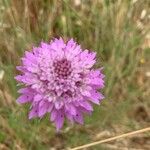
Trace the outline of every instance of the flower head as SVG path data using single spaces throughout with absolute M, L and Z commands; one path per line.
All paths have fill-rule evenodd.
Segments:
M 29 113 L 29 119 L 34 117 L 38 117 L 42 118 L 46 113 L 50 113 L 50 120 L 55 123 L 57 130 L 59 130 L 63 125 L 65 118 L 72 122 L 77 122 L 83 124 L 83 113 L 90 114 L 93 110 L 92 103 L 99 104 L 100 100 L 103 99 L 103 95 L 97 91 L 104 87 L 104 76 L 101 72 L 101 69 L 92 69 L 94 64 L 96 63 L 95 56 L 96 58 L 96 52 L 90 52 L 87 50 L 82 50 L 80 46 L 75 42 L 72 39 L 65 43 L 62 38 L 58 39 L 55 39 L 48 43 L 43 43 L 43 41 L 39 47 L 34 47 L 31 52 L 26 51 L 25 55 L 22 59 L 22 65 L 17 67 L 18 70 L 21 71 L 21 75 L 16 76 L 16 80 L 24 84 L 25 88 L 21 88 L 18 92 L 22 95 L 16 100 L 20 103 L 31 103 L 31 109 Z

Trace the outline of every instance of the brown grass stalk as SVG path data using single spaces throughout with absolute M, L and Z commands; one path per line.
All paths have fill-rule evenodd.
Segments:
M 150 127 L 148 127 L 146 128 L 134 131 L 128 133 L 122 134 L 118 136 L 113 137 L 98 141 L 87 144 L 80 146 L 75 147 L 70 149 L 71 150 L 77 150 L 89 147 L 104 143 L 116 140 L 117 139 L 118 139 L 131 136 L 133 135 L 142 133 L 150 131 Z

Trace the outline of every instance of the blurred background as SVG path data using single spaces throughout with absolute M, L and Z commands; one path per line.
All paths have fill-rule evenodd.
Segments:
M 144 128 L 150 126 L 150 35 L 149 31 L 150 23 L 150 0 L 0 0 L 0 150 L 47 150 L 66 149 L 88 143 L 94 141 L 103 139 L 131 131 Z M 105 97 L 100 106 L 96 106 L 92 115 L 85 118 L 85 124 L 82 126 L 77 124 L 73 126 L 66 124 L 59 135 L 56 133 L 54 125 L 50 123 L 48 115 L 41 120 L 38 119 L 28 120 L 27 114 L 29 107 L 28 105 L 21 106 L 16 103 L 16 99 L 18 96 L 16 82 L 13 77 L 18 73 L 14 67 L 20 63 L 20 58 L 23 54 L 25 50 L 31 50 L 32 46 L 38 46 L 41 40 L 48 42 L 54 37 L 58 37 L 61 36 L 65 39 L 73 37 L 77 42 L 81 44 L 83 48 L 91 49 L 97 52 L 98 66 L 104 66 L 104 70 L 106 86 L 103 92 Z M 95 146 L 87 149 L 92 150 L 150 150 L 150 133 L 142 134 Z

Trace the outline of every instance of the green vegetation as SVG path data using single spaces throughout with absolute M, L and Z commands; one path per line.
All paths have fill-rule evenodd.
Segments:
M 148 126 L 150 122 L 150 115 L 148 109 L 150 106 L 150 87 L 149 89 L 150 81 L 149 59 L 150 57 L 150 35 L 148 32 L 149 19 L 148 9 L 149 4 L 148 0 L 69 0 L 0 0 L 0 149 L 25 150 L 46 150 L 54 148 L 59 149 L 65 149 L 94 141 L 125 132 L 143 128 Z M 95 50 L 98 54 L 98 66 L 104 66 L 104 70 L 106 85 L 103 91 L 105 97 L 100 106 L 96 106 L 92 116 L 85 117 L 85 126 L 76 125 L 72 126 L 67 123 L 60 134 L 55 133 L 55 127 L 49 121 L 49 115 L 41 120 L 36 119 L 28 120 L 27 115 L 29 106 L 20 106 L 15 101 L 18 96 L 16 82 L 13 77 L 18 73 L 14 67 L 20 63 L 20 58 L 23 54 L 25 50 L 30 50 L 33 45 L 38 45 L 41 40 L 49 42 L 54 37 L 58 37 L 61 36 L 66 40 L 72 37 L 85 48 Z M 134 148 L 141 148 L 146 149 L 147 144 L 145 139 L 143 145 L 136 143 L 130 139 L 123 139 L 127 142 L 116 142 L 112 145 L 123 147 Z M 92 150 L 107 149 L 112 149 L 105 144 L 91 148 Z M 142 138 L 149 137 L 145 133 Z M 104 135 L 101 133 L 108 131 Z

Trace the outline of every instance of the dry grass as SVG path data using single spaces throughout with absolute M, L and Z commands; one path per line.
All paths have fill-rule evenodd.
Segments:
M 70 0 L 21 0 L 1 0 L 0 3 L 0 121 L 0 149 L 34 149 L 38 150 L 55 149 L 65 149 L 93 141 L 97 137 L 105 130 L 112 136 L 114 135 L 148 126 L 150 122 L 150 113 L 149 111 L 150 103 L 149 99 L 150 95 L 150 72 L 149 68 L 150 64 L 150 51 L 149 22 L 150 17 L 149 10 L 150 3 L 146 0 L 93 0 Z M 97 51 L 98 55 L 98 65 L 104 66 L 104 72 L 106 75 L 106 87 L 104 91 L 105 98 L 100 107 L 96 107 L 92 117 L 86 117 L 84 126 L 73 126 L 66 125 L 61 134 L 56 134 L 53 126 L 49 122 L 48 116 L 42 120 L 36 120 L 28 121 L 27 116 L 28 106 L 23 107 L 16 104 L 15 100 L 18 95 L 16 92 L 17 88 L 14 76 L 17 74 L 15 66 L 20 63 L 20 58 L 23 54 L 24 50 L 30 50 L 33 45 L 37 45 L 41 40 L 48 41 L 53 37 L 57 37 L 61 36 L 66 39 L 73 37 L 81 44 L 83 48 L 88 48 Z M 145 138 L 149 138 L 149 135 L 144 135 L 139 141 L 129 140 L 113 143 L 114 146 L 119 147 L 148 149 Z M 95 149 L 113 149 L 110 145 L 107 148 L 96 145 Z M 139 144 L 142 140 L 143 144 Z

